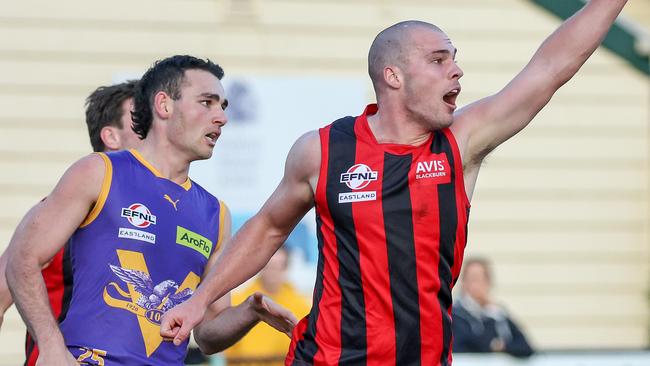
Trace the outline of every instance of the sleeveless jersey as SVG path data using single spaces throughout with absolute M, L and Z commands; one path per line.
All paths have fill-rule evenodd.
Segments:
M 312 311 L 294 329 L 292 342 L 285 364 L 293 365 L 451 365 L 451 290 L 459 275 L 466 241 L 469 202 L 465 192 L 461 159 L 454 137 L 449 129 L 434 131 L 426 143 L 416 146 L 378 143 L 368 126 L 367 115 L 376 113 L 377 105 L 369 105 L 362 116 L 343 118 L 320 130 L 321 164 L 315 199 L 319 257 Z
M 65 319 L 60 326 L 68 349 L 81 364 L 114 365 L 182 365 L 187 349 L 187 341 L 179 347 L 163 340 L 159 334 L 161 317 L 164 312 L 189 298 L 198 285 L 210 255 L 215 251 L 219 241 L 224 210 L 217 199 L 197 184 L 189 180 L 181 186 L 163 177 L 134 150 L 100 154 L 107 166 L 100 197 L 86 219 L 70 239 L 69 246 L 73 277 L 72 299 Z

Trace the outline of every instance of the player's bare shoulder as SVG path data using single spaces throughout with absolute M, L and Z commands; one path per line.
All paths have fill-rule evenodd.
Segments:
M 98 196 L 106 178 L 111 178 L 106 175 L 110 173 L 110 162 L 107 156 L 103 154 L 94 153 L 86 156 L 73 163 L 66 171 L 50 196 L 77 197 L 80 199 L 87 199 L 93 202 Z
M 301 181 L 308 181 L 314 190 L 318 179 L 321 161 L 321 151 L 320 138 L 318 130 L 313 130 L 304 134 L 296 140 L 288 155 L 285 171 L 285 175 L 290 176 Z

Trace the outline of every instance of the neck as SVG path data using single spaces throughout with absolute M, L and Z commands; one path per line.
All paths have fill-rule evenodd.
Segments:
M 157 170 L 161 177 L 174 182 L 180 185 L 186 182 L 188 178 L 189 166 L 190 161 L 182 153 L 166 140 L 161 138 L 152 129 L 143 143 L 137 150 L 142 156 L 153 168 Z
M 405 110 L 396 108 L 388 103 L 382 103 L 376 114 L 367 117 L 368 123 L 371 131 L 378 143 L 385 143 L 418 146 L 425 142 L 431 135 L 431 131 L 408 117 L 410 115 Z

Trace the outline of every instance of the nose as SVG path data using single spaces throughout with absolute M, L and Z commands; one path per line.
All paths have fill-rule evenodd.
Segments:
M 221 126 L 225 125 L 228 121 L 228 117 L 223 108 L 219 107 L 220 108 L 216 108 L 217 111 L 214 116 L 212 121 L 214 124 L 218 124 Z
M 462 70 L 458 65 L 458 64 L 454 62 L 452 67 L 451 74 L 451 78 L 454 79 L 460 79 L 464 74 Z

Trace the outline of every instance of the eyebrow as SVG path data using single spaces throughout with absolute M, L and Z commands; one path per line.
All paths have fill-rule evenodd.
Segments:
M 211 99 L 212 99 L 218 102 L 219 100 L 220 102 L 221 98 L 218 94 L 208 93 L 202 93 L 198 96 L 201 97 Z
M 457 52 L 457 48 L 453 48 L 453 53 L 446 49 L 436 50 L 431 52 L 430 55 L 443 54 L 451 54 L 452 57 L 455 57 Z
M 211 93 L 201 93 L 199 96 L 199 97 L 211 99 L 217 101 L 215 102 L 220 102 L 221 100 L 221 99 L 220 95 Z M 223 101 L 227 107 L 228 103 L 229 103 L 227 98 L 226 97 Z

